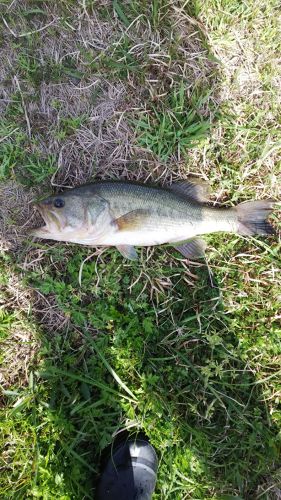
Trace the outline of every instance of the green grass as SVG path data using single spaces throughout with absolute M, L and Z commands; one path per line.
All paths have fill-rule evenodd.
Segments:
M 280 242 L 277 237 L 247 238 L 224 234 L 208 236 L 208 266 L 188 265 L 171 247 L 138 250 L 138 262 L 125 261 L 114 249 L 97 251 L 72 245 L 51 244 L 24 238 L 9 250 L 5 247 L 6 233 L 0 236 L 0 316 L 1 458 L 0 498 L 80 499 L 93 497 L 102 452 L 119 429 L 144 430 L 157 451 L 160 462 L 155 500 L 211 499 L 276 500 L 281 490 L 280 454 L 281 450 L 280 372 L 281 348 L 280 309 Z M 5 98 L 7 102 L 0 125 L 0 190 L 7 185 L 9 198 L 0 205 L 0 219 L 6 217 L 13 232 L 20 209 L 26 213 L 19 194 L 35 188 L 42 196 L 56 188 L 56 184 L 79 184 L 90 161 L 97 165 L 103 176 L 129 175 L 142 179 L 173 175 L 177 179 L 192 172 L 209 178 L 217 199 L 234 204 L 247 199 L 280 196 L 280 105 L 278 99 L 278 59 L 280 48 L 275 2 L 201 1 L 184 3 L 117 1 L 104 6 L 88 0 L 82 6 L 65 0 L 58 8 L 50 2 L 33 1 L 25 12 L 13 5 L 4 17 L 12 30 L 19 33 L 33 31 L 51 21 L 50 8 L 59 19 L 46 30 L 15 39 L 3 29 L 3 46 L 16 61 L 5 66 Z M 108 110 L 114 101 L 114 87 L 124 86 L 124 98 L 111 114 Z M 113 146 L 100 157 L 93 152 L 92 141 Z M 123 114 L 131 131 L 125 147 L 120 132 Z M 95 14 L 100 24 L 91 33 L 87 19 Z M 280 218 L 276 210 L 274 222 L 280 228 Z M 19 88 L 12 83 L 17 74 Z M 75 87 L 89 87 L 84 93 Z M 13 181 L 17 186 L 15 193 L 10 186 Z M 67 156 L 73 144 L 73 157 Z M 120 157 L 113 156 L 120 147 Z
M 41 183 L 52 175 L 56 171 L 55 161 L 55 157 L 51 154 L 47 156 L 43 155 L 36 147 L 36 141 L 31 142 L 25 132 L 18 126 L 20 124 L 15 121 L 9 123 L 3 121 L 1 125 L 0 136 L 3 140 L 0 144 L 0 154 L 2 161 L 0 168 L 0 180 L 12 178 L 16 178 L 23 184 L 27 186 L 33 186 Z M 63 123 L 64 129 L 64 134 L 66 134 L 67 126 L 71 128 L 71 124 Z
M 165 161 L 169 160 L 174 155 L 181 159 L 181 157 L 186 158 L 190 149 L 196 147 L 205 140 L 210 126 L 209 121 L 205 120 L 199 115 L 198 110 L 205 98 L 201 95 L 198 101 L 194 95 L 188 100 L 185 94 L 185 86 L 182 82 L 179 88 L 176 87 L 167 100 L 160 103 L 160 109 L 153 105 L 150 113 L 145 113 L 143 117 L 138 121 L 137 128 L 138 141 L 140 145 L 144 147 L 156 155 L 160 160 Z
M 280 352 L 280 330 L 277 322 L 271 321 L 278 306 L 278 285 L 272 286 L 261 295 L 254 282 L 244 294 L 244 276 L 237 274 L 238 258 L 229 263 L 233 249 L 224 250 L 219 272 L 214 272 L 225 301 L 220 300 L 218 287 L 211 289 L 206 272 L 197 270 L 198 283 L 190 289 L 184 280 L 181 267 L 158 250 L 156 262 L 128 265 L 112 251 L 98 266 L 100 281 L 96 287 L 96 265 L 93 260 L 84 265 L 81 288 L 78 283 L 78 267 L 85 253 L 53 249 L 41 264 L 43 275 L 37 272 L 30 275 L 27 280 L 47 297 L 55 295 L 60 308 L 73 325 L 70 331 L 51 332 L 47 335 L 39 328 L 41 364 L 32 372 L 32 387 L 5 396 L 10 404 L 16 442 L 23 433 L 38 475 L 34 478 L 26 477 L 17 493 L 25 495 L 38 490 L 42 496 L 55 491 L 58 476 L 62 494 L 81 496 L 86 476 L 89 481 L 97 467 L 99 453 L 111 440 L 111 433 L 124 425 L 125 419 L 146 432 L 162 457 L 159 478 L 163 497 L 180 498 L 183 491 L 198 498 L 215 497 L 217 477 L 224 481 L 219 487 L 231 494 L 233 490 L 246 494 L 242 482 L 247 480 L 247 495 L 251 494 L 262 475 L 268 474 L 272 463 L 278 459 L 279 442 L 277 436 L 281 416 L 276 407 L 271 414 L 263 399 L 280 385 L 280 369 L 277 356 Z M 156 286 L 158 277 L 171 283 L 166 292 L 152 292 L 150 282 Z M 141 278 L 128 296 L 127 290 L 138 278 L 142 268 L 149 278 Z M 224 290 L 221 281 L 227 271 L 232 286 Z M 23 460 L 24 444 L 16 446 L 17 460 Z M 272 264 L 272 258 L 263 263 L 265 275 Z M 165 310 L 167 295 L 174 303 Z M 235 309 L 231 311 L 231 304 L 235 297 Z

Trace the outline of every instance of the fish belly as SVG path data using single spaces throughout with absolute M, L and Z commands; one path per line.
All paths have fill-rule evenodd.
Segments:
M 218 218 L 202 220 L 198 225 L 197 228 L 197 235 L 210 234 L 210 233 L 223 232 L 229 232 L 236 233 L 237 231 L 238 226 L 236 218 L 233 217 L 233 218 L 226 219 L 228 218 Z
M 149 246 L 181 241 L 185 239 L 191 238 L 196 235 L 196 228 L 191 224 L 186 223 L 173 226 L 166 226 L 151 228 L 143 228 L 139 230 L 129 230 L 117 231 L 113 234 L 107 235 L 101 239 L 100 244 L 113 246 L 124 245 Z
M 158 245 L 168 243 L 176 243 L 190 239 L 200 235 L 217 232 L 237 232 L 237 222 L 236 217 L 230 211 L 226 215 L 213 210 L 212 214 L 209 210 L 201 220 L 179 220 L 178 222 L 170 220 L 164 220 L 148 224 L 144 224 L 141 228 L 130 230 L 115 231 L 104 235 L 97 244 L 113 246 L 124 245 L 147 246 Z

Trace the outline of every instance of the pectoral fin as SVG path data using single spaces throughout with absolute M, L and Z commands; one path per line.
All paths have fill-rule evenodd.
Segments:
M 136 252 L 135 248 L 131 245 L 119 245 L 116 247 L 122 255 L 124 257 L 130 260 L 137 260 L 138 258 L 137 252 Z
M 185 257 L 191 260 L 196 260 L 200 258 L 203 258 L 205 254 L 206 242 L 203 240 L 199 238 L 195 238 L 185 243 L 173 247 L 177 250 Z
M 114 223 L 117 224 L 119 231 L 123 231 L 141 229 L 143 224 L 148 217 L 150 216 L 150 212 L 148 210 L 144 209 L 138 209 L 127 213 L 120 217 L 114 220 Z

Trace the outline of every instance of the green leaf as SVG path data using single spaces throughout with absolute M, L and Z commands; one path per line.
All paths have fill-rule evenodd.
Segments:
M 130 24 L 130 22 L 126 16 L 120 4 L 117 0 L 113 0 L 113 8 L 115 11 L 117 15 L 120 19 L 125 25 L 127 28 Z

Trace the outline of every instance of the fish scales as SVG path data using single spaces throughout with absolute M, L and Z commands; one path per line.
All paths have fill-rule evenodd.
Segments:
M 236 207 L 224 208 L 212 207 L 207 201 L 205 193 L 206 189 L 202 182 L 188 180 L 166 188 L 125 181 L 102 181 L 71 189 L 61 194 L 50 197 L 37 204 L 46 225 L 32 231 L 38 237 L 95 246 L 116 246 L 125 257 L 132 258 L 136 255 L 133 246 L 144 246 L 172 243 L 187 257 L 192 257 L 194 253 L 201 253 L 205 243 L 198 239 L 182 246 L 177 243 L 208 233 L 223 231 L 246 235 L 257 234 L 269 234 L 273 232 L 272 227 L 268 222 L 267 218 L 274 205 L 273 200 L 265 200 L 242 203 Z

